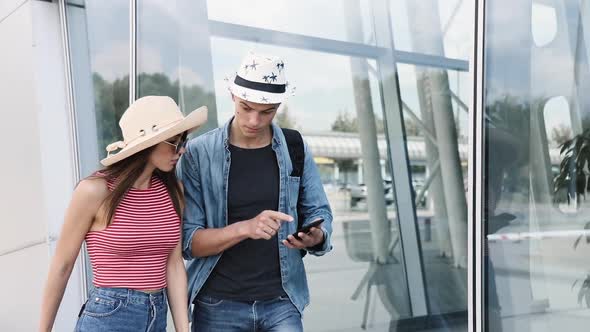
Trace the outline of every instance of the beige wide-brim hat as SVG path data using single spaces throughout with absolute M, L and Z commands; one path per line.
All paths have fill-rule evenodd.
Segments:
M 203 106 L 193 111 L 185 117 L 183 115 L 179 108 L 172 98 L 165 96 L 145 96 L 132 103 L 122 116 L 119 123 L 123 136 L 124 140 L 115 142 L 110 144 L 106 147 L 107 153 L 107 157 L 100 161 L 102 165 L 108 166 L 120 161 L 134 154 L 182 133 L 186 131 L 190 132 L 196 129 L 202 125 L 207 121 L 207 107 Z

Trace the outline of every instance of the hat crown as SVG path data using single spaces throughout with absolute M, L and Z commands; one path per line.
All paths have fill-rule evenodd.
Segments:
M 284 72 L 285 65 L 282 59 L 278 57 L 258 54 L 250 52 L 243 60 L 240 67 L 237 72 L 237 75 L 249 81 L 268 84 L 278 85 L 282 85 L 286 84 L 286 78 Z
M 163 127 L 170 125 L 183 120 L 183 116 L 177 105 L 172 98 L 165 96 L 146 96 L 136 100 L 125 112 L 120 119 L 119 123 L 123 136 L 124 141 L 128 143 L 136 138 L 140 136 L 149 135 L 156 132 Z

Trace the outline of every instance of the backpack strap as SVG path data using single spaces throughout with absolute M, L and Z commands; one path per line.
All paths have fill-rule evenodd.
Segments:
M 294 177 L 300 177 L 299 196 L 300 198 L 302 194 L 302 185 L 301 187 L 302 180 L 301 178 L 303 174 L 305 157 L 304 146 L 303 140 L 301 134 L 296 130 L 284 128 L 281 128 L 285 137 L 293 170 L 290 175 Z M 297 224 L 298 222 L 297 229 L 300 229 L 303 225 L 304 221 L 300 212 L 300 203 L 298 199 L 297 206 L 298 217 Z M 306 255 L 307 251 L 305 250 L 301 250 L 302 257 Z
M 291 175 L 295 177 L 301 177 L 303 174 L 304 161 L 305 157 L 304 152 L 304 145 L 302 137 L 300 133 L 296 130 L 284 128 L 281 128 L 285 137 L 293 169 Z

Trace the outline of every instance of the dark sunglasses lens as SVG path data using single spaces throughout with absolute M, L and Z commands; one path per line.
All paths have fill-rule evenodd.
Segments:
M 177 145 L 175 151 L 177 153 L 179 153 L 181 149 L 185 147 L 187 142 L 187 134 L 186 132 L 181 136 L 180 140 Z

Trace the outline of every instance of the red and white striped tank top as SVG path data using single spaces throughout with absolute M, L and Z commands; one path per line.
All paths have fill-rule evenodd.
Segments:
M 137 289 L 158 289 L 166 287 L 166 268 L 168 256 L 179 242 L 180 238 L 180 221 L 165 185 L 161 180 L 153 175 L 149 188 L 144 190 L 131 188 L 120 202 L 116 210 L 111 224 L 105 230 L 88 232 L 85 238 L 94 274 L 93 283 L 96 287 L 113 287 Z M 108 184 L 109 190 L 113 190 L 115 184 L 109 180 Z

